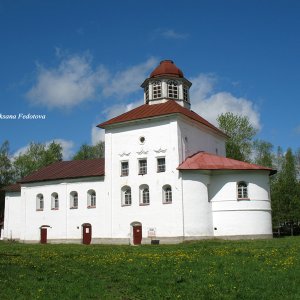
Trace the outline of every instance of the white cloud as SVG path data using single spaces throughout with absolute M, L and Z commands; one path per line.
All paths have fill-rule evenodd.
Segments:
M 137 101 L 125 104 L 114 105 L 110 107 L 108 107 L 105 111 L 107 121 L 108 120 L 122 114 L 135 108 L 143 104 L 143 100 L 139 100 Z M 100 141 L 104 141 L 104 130 L 97 127 L 95 126 L 99 124 L 93 124 L 92 126 L 91 133 L 91 137 L 92 145 L 96 144 Z
M 70 108 L 84 101 L 90 100 L 95 96 L 98 85 L 105 81 L 107 77 L 107 72 L 103 67 L 99 67 L 97 70 L 93 70 L 91 66 L 91 58 L 87 55 L 80 56 L 78 55 L 74 55 L 62 59 L 62 60 L 57 68 L 49 69 L 42 66 L 38 66 L 37 75 L 37 81 L 36 83 L 27 94 L 27 96 L 33 104 L 41 105 L 50 108 Z
M 157 59 L 151 58 L 140 64 L 118 71 L 114 74 L 110 73 L 104 66 L 99 66 L 93 69 L 91 56 L 87 54 L 83 55 L 67 55 L 61 48 L 55 48 L 56 55 L 60 62 L 58 66 L 54 68 L 47 68 L 41 65 L 37 65 L 37 76 L 35 85 L 27 92 L 26 96 L 33 104 L 52 108 L 69 109 L 81 103 L 89 100 L 106 98 L 112 96 L 121 98 L 129 94 L 140 90 L 140 85 L 150 72 L 158 63 Z
M 174 31 L 176 30 L 171 29 L 167 29 L 165 30 L 159 30 L 161 36 L 168 39 L 178 39 L 176 40 L 186 39 L 189 35 L 186 33 L 182 33 Z
M 191 79 L 193 83 L 191 90 L 191 99 L 192 109 L 213 124 L 217 126 L 217 117 L 221 114 L 227 112 L 232 112 L 232 113 L 248 117 L 250 122 L 258 131 L 261 127 L 260 120 L 260 116 L 254 104 L 251 100 L 244 98 L 238 98 L 228 92 L 214 92 L 214 85 L 216 81 L 215 76 L 201 74 L 195 78 Z
M 105 131 L 102 129 L 95 126 L 99 124 L 93 124 L 92 127 L 91 133 L 91 137 L 92 145 L 95 145 L 101 141 L 104 141 L 104 135 Z
M 138 101 L 127 103 L 119 104 L 108 107 L 105 111 L 107 120 L 117 116 L 122 114 L 135 108 L 143 104 L 143 100 L 138 100 Z
M 133 66 L 121 71 L 116 72 L 116 74 L 112 75 L 103 87 L 103 94 L 105 97 L 114 96 L 121 98 L 140 89 L 140 85 L 149 75 L 149 74 L 158 63 L 158 60 L 155 58 L 149 58 L 146 62 Z
M 62 147 L 63 160 L 70 160 L 74 154 L 74 142 L 69 140 L 59 139 L 55 139 L 54 142 L 59 143 Z M 53 141 L 48 141 L 47 143 L 46 141 L 46 145 L 47 147 Z
M 53 140 L 44 142 L 43 144 L 45 144 L 47 148 L 53 141 L 61 145 L 62 147 L 63 160 L 67 160 L 71 159 L 74 154 L 74 144 L 72 141 L 61 139 L 55 139 Z M 25 153 L 28 149 L 30 145 L 30 144 L 27 145 L 19 149 L 12 155 L 12 159 L 13 159 L 20 155 Z

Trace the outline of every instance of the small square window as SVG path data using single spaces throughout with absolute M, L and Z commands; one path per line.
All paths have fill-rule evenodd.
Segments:
M 146 159 L 142 159 L 140 160 L 139 161 L 139 175 L 142 175 L 147 174 L 147 161 Z
M 121 176 L 128 176 L 129 174 L 129 163 L 128 161 L 124 161 L 122 162 L 121 163 Z
M 165 158 L 164 157 L 162 158 L 157 158 L 157 172 L 165 172 L 166 168 L 165 162 Z

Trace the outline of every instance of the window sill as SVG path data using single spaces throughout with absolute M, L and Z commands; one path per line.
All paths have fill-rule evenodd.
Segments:
M 171 202 L 163 202 L 163 204 L 172 204 L 172 200 Z
M 45 209 L 36 209 L 36 211 L 43 211 Z
M 51 210 L 59 210 L 59 208 L 51 208 Z
M 251 199 L 249 198 L 237 198 L 238 201 L 243 201 L 244 200 L 249 201 Z
M 120 206 L 125 207 L 131 206 L 131 204 L 123 204 Z
M 137 175 L 143 175 L 141 176 L 148 174 L 146 173 L 140 173 Z
M 121 174 L 120 177 L 128 177 L 129 175 L 130 174 L 124 175 Z
M 70 207 L 70 209 L 78 209 L 78 207 Z
M 88 209 L 92 209 L 97 207 L 96 206 L 87 206 Z
M 138 205 L 143 206 L 147 206 L 151 204 L 149 203 L 141 203 Z

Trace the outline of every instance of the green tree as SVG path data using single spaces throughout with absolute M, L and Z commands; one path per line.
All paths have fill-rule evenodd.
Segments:
M 0 149 L 0 188 L 11 183 L 13 180 L 13 171 L 11 161 L 9 155 L 9 143 L 8 141 L 4 141 L 1 146 Z
M 217 119 L 219 127 L 222 130 L 229 136 L 229 138 L 226 143 L 226 155 L 227 157 L 243 161 L 250 161 L 250 158 L 252 150 L 252 138 L 256 135 L 257 131 L 250 123 L 248 117 L 244 116 L 235 115 L 231 112 L 227 112 L 227 113 L 219 115 Z
M 299 184 L 297 178 L 297 170 L 295 158 L 291 149 L 289 148 L 286 153 L 283 159 L 281 168 L 271 186 L 272 194 L 272 201 L 273 219 L 274 225 L 278 225 L 278 223 L 287 220 L 300 220 L 300 195 Z
M 58 161 L 62 160 L 62 147 L 60 144 L 53 142 L 47 146 L 43 144 L 39 143 L 32 142 L 26 152 L 21 154 L 15 158 L 13 165 L 15 170 L 17 179 L 28 175 L 39 169 L 52 163 Z
M 101 141 L 94 146 L 83 144 L 73 158 L 73 160 L 89 159 L 102 158 L 104 157 L 104 147 L 105 145 L 103 141 Z
M 259 165 L 272 168 L 273 166 L 273 155 L 272 151 L 273 149 L 273 145 L 270 143 L 266 141 L 262 140 L 256 140 L 253 142 L 254 158 L 254 163 L 258 164 Z

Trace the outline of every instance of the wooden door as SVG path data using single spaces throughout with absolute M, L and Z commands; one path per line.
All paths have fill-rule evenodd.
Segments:
M 83 235 L 83 244 L 89 245 L 91 243 L 92 233 L 92 228 L 91 224 L 84 224 L 82 225 Z
M 40 243 L 42 244 L 46 244 L 47 242 L 47 228 L 40 228 Z
M 142 226 L 140 225 L 137 225 L 133 226 L 133 244 L 136 245 L 140 245 L 142 240 Z

